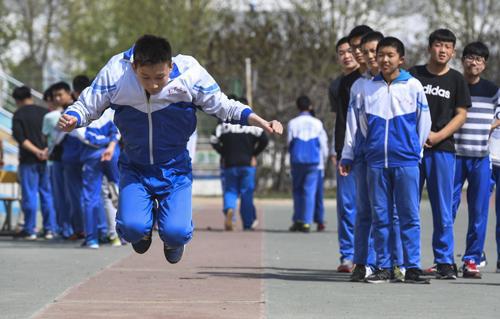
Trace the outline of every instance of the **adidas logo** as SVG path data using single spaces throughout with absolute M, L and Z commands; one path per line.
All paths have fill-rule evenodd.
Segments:
M 429 85 L 424 86 L 424 93 L 428 95 L 431 95 L 443 97 L 447 99 L 451 98 L 450 97 L 450 92 L 451 91 L 442 89 L 438 86 L 433 88 L 431 84 L 427 84 Z

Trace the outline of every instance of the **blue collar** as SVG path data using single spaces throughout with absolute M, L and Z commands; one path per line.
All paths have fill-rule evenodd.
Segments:
M 393 83 L 398 82 L 402 82 L 407 81 L 412 77 L 410 73 L 407 71 L 403 69 L 400 69 L 400 73 L 397 78 L 393 81 Z M 385 81 L 381 73 L 378 73 L 373 79 L 373 81 Z

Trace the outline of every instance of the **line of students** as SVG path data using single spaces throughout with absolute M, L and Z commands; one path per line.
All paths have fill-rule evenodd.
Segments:
M 14 115 L 13 123 L 16 128 L 14 135 L 20 145 L 20 158 L 19 173 L 23 198 L 22 207 L 26 220 L 23 230 L 14 236 L 18 238 L 37 239 L 36 229 L 37 193 L 40 193 L 44 223 L 42 234 L 46 239 L 52 239 L 56 234 L 63 238 L 72 240 L 85 239 L 83 245 L 90 248 L 99 248 L 99 242 L 110 242 L 114 247 L 123 245 L 115 230 L 114 222 L 116 211 L 110 197 L 119 179 L 118 164 L 119 148 L 117 144 L 120 136 L 116 127 L 113 123 L 113 114 L 111 110 L 103 114 L 100 119 L 87 128 L 77 130 L 68 134 L 60 130 L 56 127 L 63 110 L 73 103 L 84 89 L 90 85 L 89 79 L 84 76 L 77 76 L 73 82 L 74 90 L 65 82 L 59 82 L 50 86 L 44 93 L 44 99 L 49 109 L 33 105 L 29 87 L 15 88 L 13 96 L 21 108 Z M 25 139 L 36 144 L 35 148 L 28 148 Z M 26 157 L 33 158 L 36 165 L 27 163 Z M 24 132 L 30 131 L 32 135 L 25 137 Z
M 338 57 L 344 72 L 336 91 L 331 88 L 332 101 L 336 102 L 336 120 L 334 136 L 334 162 L 339 162 L 337 200 L 341 262 L 338 272 L 352 272 L 351 279 L 355 281 L 382 282 L 390 280 L 420 283 L 428 283 L 420 276 L 425 273 L 444 279 L 456 279 L 457 271 L 453 256 L 454 245 L 453 225 L 460 200 L 461 189 L 466 178 L 469 183 L 468 199 L 469 223 L 463 269 L 463 277 L 480 278 L 479 266 L 484 245 L 492 174 L 489 153 L 494 159 L 498 122 L 494 120 L 499 101 L 498 87 L 481 77 L 489 55 L 487 47 L 481 42 L 470 43 L 463 49 L 462 60 L 465 76 L 447 66 L 455 53 L 456 38 L 452 32 L 446 29 L 435 30 L 429 37 L 429 59 L 426 65 L 412 67 L 409 72 L 401 69 L 404 59 L 404 45 L 397 38 L 385 37 L 366 26 L 358 26 L 351 31 L 350 35 L 337 43 Z M 420 237 L 419 204 L 424 181 L 427 185 L 433 216 L 433 246 L 435 265 L 423 273 L 420 269 Z M 488 141 L 492 130 L 491 147 Z M 497 241 L 500 236 L 497 228 Z

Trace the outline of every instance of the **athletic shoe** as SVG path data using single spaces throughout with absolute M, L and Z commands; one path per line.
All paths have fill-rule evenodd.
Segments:
M 44 237 L 46 240 L 50 240 L 54 239 L 54 235 L 52 231 L 46 231 L 44 235 Z
M 110 240 L 111 246 L 116 247 L 118 247 L 122 246 L 122 243 L 120 238 L 116 235 L 111 237 L 110 236 Z
M 75 233 L 71 235 L 68 239 L 68 240 L 75 241 L 80 239 L 84 239 L 85 238 L 85 234 L 82 232 L 78 233 Z
M 463 274 L 463 278 L 481 279 L 481 274 L 474 260 L 465 260 L 462 268 Z
M 423 270 L 422 273 L 422 275 L 430 275 L 435 276 L 437 272 L 437 264 L 433 264 L 432 266 L 428 268 Z
M 324 223 L 318 223 L 317 226 L 317 231 L 320 232 L 324 231 L 326 227 Z
M 97 249 L 99 248 L 99 244 L 97 240 L 92 240 L 90 241 L 86 242 L 81 246 L 91 249 Z
M 151 245 L 152 241 L 152 233 L 150 232 L 149 234 L 145 236 L 139 241 L 135 243 L 132 243 L 132 246 L 135 252 L 139 254 L 143 254 L 148 250 Z
M 181 259 L 183 255 L 184 250 L 184 246 L 182 246 L 175 248 L 168 247 L 165 243 L 164 246 L 164 254 L 167 261 L 172 264 L 178 263 Z
M 498 261 L 497 262 L 496 273 L 500 273 L 500 260 Z
M 342 273 L 350 273 L 353 271 L 354 267 L 354 265 L 352 261 L 347 259 L 344 259 L 338 267 L 337 270 L 337 272 Z
M 456 271 L 453 266 L 452 264 L 438 264 L 437 267 L 436 278 L 438 279 L 451 280 L 455 280 L 457 277 Z
M 289 231 L 293 232 L 297 232 L 298 231 L 307 233 L 310 232 L 310 224 L 308 224 L 301 222 L 295 222 L 290 226 Z
M 258 219 L 256 218 L 252 223 L 252 225 L 250 227 L 251 230 L 254 230 L 258 227 L 259 223 Z
M 23 239 L 32 241 L 37 239 L 37 235 L 35 234 L 31 234 L 27 232 L 24 230 L 21 231 L 16 233 L 13 236 L 14 239 Z
M 421 277 L 422 272 L 420 269 L 414 268 L 410 268 L 406 270 L 404 278 L 404 282 L 410 284 L 430 284 L 430 279 L 426 279 Z
M 233 219 L 234 214 L 233 209 L 228 209 L 225 215 L 225 217 L 224 226 L 226 231 L 232 231 L 234 230 Z
M 357 264 L 356 265 L 354 268 L 350 277 L 350 281 L 353 282 L 363 282 L 366 276 L 367 271 L 367 267 L 365 265 Z
M 485 252 L 483 251 L 481 255 L 481 257 L 480 264 L 476 266 L 479 268 L 483 268 L 486 267 L 488 263 L 487 260 Z
M 400 282 L 404 282 L 405 278 L 405 270 L 399 267 L 400 266 L 394 266 L 391 275 L 391 282 L 395 282 L 396 283 Z
M 387 269 L 380 269 L 376 271 L 371 275 L 365 278 L 365 282 L 370 283 L 376 283 L 374 284 L 380 283 L 389 282 L 391 277 L 391 271 L 390 271 Z

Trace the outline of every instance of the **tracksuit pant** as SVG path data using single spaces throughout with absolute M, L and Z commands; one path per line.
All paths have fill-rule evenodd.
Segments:
M 492 178 L 496 188 L 495 199 L 496 221 L 496 233 L 497 255 L 497 260 L 500 261 L 500 166 L 493 166 L 493 171 Z
M 492 176 L 491 167 L 489 156 L 481 157 L 471 157 L 457 156 L 456 161 L 454 186 L 453 217 L 454 221 L 460 204 L 462 190 L 465 180 L 468 180 L 467 197 L 467 203 L 469 218 L 469 222 L 466 240 L 466 249 L 464 254 L 462 260 L 473 260 L 479 265 L 481 261 L 481 256 L 484 249 L 486 235 L 490 192 L 491 194 L 491 181 L 490 176 Z
M 338 237 L 341 263 L 344 260 L 353 260 L 354 256 L 354 226 L 356 218 L 356 174 L 354 170 L 347 176 L 341 176 L 337 169 L 337 210 L 338 232 Z
M 358 160 L 354 162 L 353 168 L 356 179 L 356 216 L 354 234 L 354 263 L 357 264 L 375 266 L 376 262 L 376 256 L 374 246 L 372 231 L 372 210 L 368 192 L 367 173 L 367 168 L 366 161 L 362 160 Z M 393 205 L 393 224 L 390 235 L 390 244 L 392 247 L 392 266 L 402 266 L 404 262 L 403 257 L 403 251 L 400 232 L 399 217 L 396 211 L 396 207 Z
M 240 212 L 243 225 L 243 229 L 250 229 L 253 223 L 257 218 L 253 199 L 255 187 L 255 178 L 256 168 L 251 166 L 244 166 L 240 167 L 225 167 L 224 172 L 225 183 L 224 190 L 224 214 L 230 209 L 236 211 L 238 197 L 240 196 Z
M 22 196 L 21 207 L 25 216 L 24 230 L 26 233 L 35 234 L 38 202 L 38 194 L 40 199 L 43 222 L 43 227 L 45 231 L 55 232 L 56 228 L 55 212 L 54 208 L 49 174 L 49 170 L 46 163 L 37 163 L 33 164 L 20 164 L 18 170 L 20 180 Z
M 104 207 L 104 203 L 102 199 L 102 192 L 103 176 L 106 176 L 108 180 L 117 180 L 119 175 L 117 162 L 119 151 L 117 146 L 113 159 L 110 161 L 101 161 L 102 154 L 106 148 L 95 149 L 87 146 L 82 152 L 83 169 L 82 172 L 82 186 L 84 226 L 86 237 L 86 242 L 89 243 L 97 242 L 101 236 L 107 236 L 108 230 L 108 221 Z
M 71 217 L 69 213 L 69 206 L 67 202 L 66 194 L 66 190 L 64 182 L 64 176 L 63 165 L 61 161 L 51 161 L 49 166 L 51 181 L 53 200 L 58 227 L 58 231 L 60 235 L 64 238 L 70 237 L 73 233 L 73 229 Z
M 82 233 L 84 232 L 82 200 L 82 164 L 78 162 L 63 162 L 63 168 L 65 191 L 66 201 L 69 207 L 68 208 L 67 213 L 72 222 L 73 228 L 74 233 Z
M 367 167 L 367 172 L 368 192 L 373 213 L 373 223 L 372 230 L 376 255 L 376 264 L 377 268 L 386 269 L 392 268 L 392 255 L 391 232 L 393 228 L 393 223 L 394 205 L 399 216 L 401 240 L 403 248 L 403 266 L 406 268 L 420 268 L 420 228 L 419 205 L 419 167 L 408 167 L 382 168 Z
M 324 219 L 325 210 L 324 212 L 324 170 L 319 168 L 318 173 L 318 177 L 316 193 L 316 197 L 314 213 L 314 222 L 320 224 L 324 224 L 325 220 Z
M 314 215 L 318 177 L 318 163 L 314 164 L 292 164 L 291 167 L 294 207 L 293 222 L 301 222 L 307 224 L 312 224 Z
M 420 191 L 422 193 L 424 182 L 426 182 L 430 202 L 432 210 L 434 229 L 432 243 L 434 255 L 434 262 L 438 264 L 454 264 L 454 250 L 453 217 L 452 208 L 456 158 L 454 153 L 439 151 L 425 150 L 424 154 L 420 167 Z
M 116 221 L 116 226 L 118 234 L 127 241 L 133 243 L 140 241 L 143 237 L 149 235 L 152 230 L 155 219 L 158 224 L 159 236 L 168 247 L 179 247 L 189 242 L 192 237 L 193 228 L 192 217 L 192 178 L 190 162 L 186 152 L 183 160 L 171 165 L 167 164 L 144 165 L 131 163 L 123 160 L 119 161 L 120 179 L 119 206 Z M 155 201 L 158 201 L 158 209 L 154 211 Z

